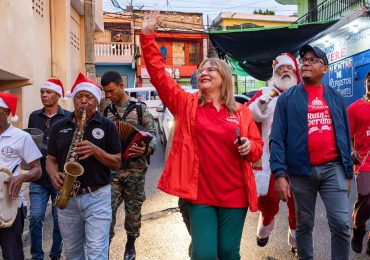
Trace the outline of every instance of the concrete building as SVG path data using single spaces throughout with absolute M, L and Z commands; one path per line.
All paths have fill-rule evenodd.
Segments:
M 96 67 L 97 78 L 99 79 L 103 73 L 109 70 L 117 70 L 121 75 L 126 87 L 148 87 L 152 86 L 143 60 L 141 56 L 140 43 L 140 38 L 141 22 L 144 10 L 131 10 L 127 8 L 128 11 L 117 14 L 105 13 L 104 18 L 105 31 L 101 37 L 95 41 Z M 184 86 L 190 86 L 190 78 L 192 73 L 197 70 L 197 65 L 203 60 L 207 53 L 207 35 L 203 25 L 203 17 L 202 13 L 175 12 L 164 11 L 160 13 L 161 19 L 161 23 L 157 30 L 156 38 L 166 62 L 167 69 L 179 83 Z
M 181 86 L 191 86 L 190 80 L 191 76 L 197 69 L 197 67 L 200 63 L 207 55 L 207 35 L 203 23 L 203 13 L 177 12 L 162 11 L 160 14 L 161 25 L 156 28 L 156 40 L 166 63 L 166 69 L 177 81 Z M 142 56 L 138 62 L 137 70 L 138 86 L 151 86 L 150 79 L 145 66 Z M 144 10 L 141 10 L 136 12 L 138 19 L 136 19 L 135 28 L 138 36 L 141 29 L 141 20 Z M 139 45 L 139 37 L 136 37 L 136 44 Z
M 100 78 L 106 71 L 113 70 L 118 72 L 121 74 L 125 87 L 135 87 L 135 70 L 134 47 L 133 12 L 123 12 L 119 14 L 113 13 L 104 13 L 103 20 L 104 18 L 104 32 L 95 39 L 95 63 L 97 80 L 100 84 Z
M 18 109 L 17 113 L 20 120 L 15 124 L 20 127 L 26 127 L 29 115 L 32 111 L 41 107 L 41 102 L 39 96 L 39 85 L 50 77 L 57 77 L 62 80 L 66 91 L 70 89 L 76 77 L 80 71 L 85 72 L 85 58 L 84 13 L 84 0 L 34 0 L 30 1 L 18 0 L 0 0 L 0 8 L 1 12 L 0 19 L 0 53 L 0 91 L 6 91 L 17 95 L 19 99 Z M 95 0 L 95 31 L 103 31 L 102 6 L 102 0 Z M 70 102 L 61 102 L 62 107 L 71 108 Z

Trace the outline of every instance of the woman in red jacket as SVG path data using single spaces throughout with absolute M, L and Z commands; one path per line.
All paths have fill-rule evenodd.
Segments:
M 152 83 L 156 88 L 161 99 L 175 117 L 175 130 L 172 147 L 163 173 L 157 187 L 167 193 L 186 199 L 189 203 L 188 208 L 191 228 L 192 244 L 192 259 L 216 259 L 225 260 L 240 259 L 240 244 L 244 222 L 248 207 L 252 211 L 257 211 L 257 196 L 255 182 L 250 163 L 259 159 L 262 153 L 263 142 L 248 107 L 236 103 L 234 99 L 234 90 L 231 71 L 225 62 L 214 58 L 206 59 L 200 64 L 198 72 L 198 81 L 199 93 L 186 93 L 165 70 L 165 63 L 158 47 L 155 42 L 154 31 L 159 15 L 157 10 L 144 15 L 142 26 L 141 45 L 145 61 Z M 236 131 L 240 133 L 241 137 L 238 143 Z

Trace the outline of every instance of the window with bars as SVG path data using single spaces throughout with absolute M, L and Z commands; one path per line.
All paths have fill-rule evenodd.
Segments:
M 200 43 L 189 43 L 189 63 L 192 64 L 200 64 L 201 60 L 201 47 Z
M 185 64 L 185 44 L 182 42 L 174 42 L 172 48 L 173 46 L 173 65 L 182 66 L 186 65 Z

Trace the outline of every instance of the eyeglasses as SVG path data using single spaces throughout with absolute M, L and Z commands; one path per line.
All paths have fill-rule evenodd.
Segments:
M 322 60 L 322 59 L 316 57 L 312 57 L 308 58 L 303 57 L 302 59 L 301 57 L 301 61 L 300 59 L 302 65 L 306 62 L 307 62 L 311 65 L 315 64 L 319 62 L 323 64 L 324 66 L 325 64 Z
M 218 70 L 217 67 L 213 66 L 209 67 L 203 67 L 198 69 L 198 73 L 201 74 L 205 71 L 208 73 L 210 73 Z

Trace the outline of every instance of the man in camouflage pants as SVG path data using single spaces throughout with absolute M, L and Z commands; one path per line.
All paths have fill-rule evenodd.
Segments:
M 145 176 L 148 166 L 149 155 L 152 155 L 157 146 L 154 137 L 148 146 L 144 143 L 129 148 L 130 160 L 122 160 L 120 168 L 114 175 L 112 185 L 112 221 L 110 235 L 111 240 L 114 235 L 114 228 L 116 220 L 116 212 L 123 200 L 125 204 L 125 227 L 127 234 L 127 240 L 124 257 L 125 260 L 132 260 L 136 258 L 135 245 L 135 239 L 139 237 L 141 224 L 141 207 L 145 199 L 144 184 L 145 186 Z M 105 116 L 112 120 L 120 120 L 142 126 L 155 137 L 156 133 L 153 117 L 144 103 L 139 102 L 135 99 L 129 97 L 124 90 L 124 86 L 120 74 L 114 71 L 108 71 L 101 77 L 101 84 L 105 93 L 105 97 L 111 100 L 112 104 L 107 107 L 104 112 Z

